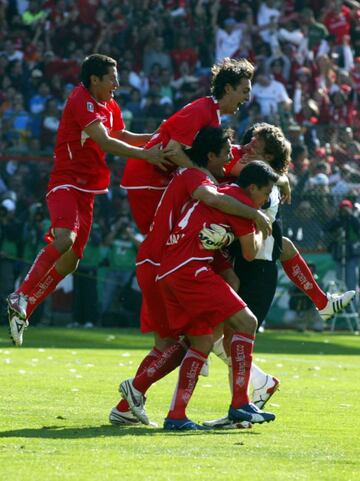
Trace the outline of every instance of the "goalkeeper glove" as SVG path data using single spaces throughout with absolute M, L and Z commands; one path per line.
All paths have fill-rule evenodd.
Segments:
M 210 227 L 203 227 L 199 234 L 199 237 L 202 247 L 207 250 L 216 250 L 225 247 L 229 245 L 233 242 L 234 238 L 234 234 L 232 232 L 228 232 L 223 226 L 216 224 L 210 224 Z

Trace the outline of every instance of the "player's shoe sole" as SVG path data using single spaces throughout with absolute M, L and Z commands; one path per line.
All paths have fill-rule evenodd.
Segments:
M 21 347 L 23 343 L 23 335 L 25 330 L 29 325 L 28 321 L 20 318 L 16 312 L 8 308 L 9 331 L 10 337 L 12 341 L 17 347 Z
M 279 388 L 280 386 L 280 381 L 276 378 L 268 375 L 265 385 L 262 387 L 253 391 L 252 402 L 254 404 L 261 410 Z

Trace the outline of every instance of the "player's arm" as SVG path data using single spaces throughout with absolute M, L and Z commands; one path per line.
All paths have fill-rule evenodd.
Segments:
M 139 147 L 145 145 L 151 138 L 153 134 L 149 134 L 141 133 L 143 134 L 135 133 L 126 130 L 122 130 L 120 131 L 116 131 L 114 137 L 121 141 L 131 145 Z
M 245 260 L 250 261 L 254 260 L 261 247 L 264 238 L 261 232 L 253 233 L 239 237 L 239 240 L 241 247 L 242 254 Z
M 103 124 L 99 121 L 95 121 L 89 125 L 84 129 L 87 135 L 94 141 L 95 141 L 104 152 L 123 157 L 133 157 L 147 160 L 148 162 L 157 166 L 163 170 L 166 170 L 166 166 L 169 164 L 159 146 L 155 146 L 151 149 L 145 150 L 109 136 L 107 131 Z
M 199 200 L 209 206 L 227 214 L 229 214 L 253 220 L 256 224 L 258 230 L 263 233 L 264 238 L 272 234 L 272 225 L 270 220 L 261 210 L 253 208 L 244 204 L 232 197 L 222 193 L 218 192 L 215 186 L 207 185 L 201 185 L 192 193 L 192 197 L 197 200 Z
M 283 203 L 286 202 L 289 204 L 291 203 L 291 188 L 288 176 L 284 174 L 279 177 L 279 178 L 276 184 L 280 189 L 281 193 L 281 199 Z

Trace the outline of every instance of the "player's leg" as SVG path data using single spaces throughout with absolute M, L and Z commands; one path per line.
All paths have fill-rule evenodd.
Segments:
M 283 251 L 280 258 L 283 267 L 289 279 L 313 301 L 323 320 L 328 320 L 335 314 L 342 311 L 351 301 L 355 295 L 355 291 L 351 290 L 340 295 L 332 294 L 326 294 L 319 286 L 306 262 L 290 239 L 283 237 Z
M 82 193 L 72 189 L 62 189 L 49 195 L 47 199 L 51 221 L 51 228 L 47 238 L 51 243 L 41 251 L 24 281 L 16 292 L 9 296 L 8 303 L 9 320 L 11 336 L 16 345 L 21 346 L 23 333 L 28 324 L 27 319 L 38 305 L 54 290 L 56 286 L 66 275 L 75 270 L 82 255 L 88 239 L 92 223 L 94 195 Z M 49 255 L 48 247 L 53 254 L 55 249 L 59 255 Z
M 230 345 L 232 376 L 232 399 L 228 414 L 229 418 L 234 421 L 248 421 L 252 423 L 261 423 L 271 421 L 275 419 L 275 415 L 261 411 L 253 404 L 249 402 L 249 396 L 248 391 L 252 362 L 252 355 L 256 332 L 257 324 L 256 318 L 247 306 L 243 308 L 227 319 L 224 323 L 234 330 Z
M 140 288 L 142 289 L 143 299 L 140 319 L 142 332 L 154 332 L 154 337 L 155 343 L 151 352 L 145 357 L 140 365 L 134 378 L 123 381 L 119 387 L 123 400 L 118 403 L 116 409 L 121 412 L 130 409 L 144 424 L 149 424 L 149 420 L 145 411 L 144 405 L 146 393 L 153 383 L 159 380 L 179 366 L 186 352 L 188 345 L 185 340 L 179 340 L 171 335 L 167 320 L 167 313 L 159 286 L 155 282 L 156 270 L 151 264 L 147 263 L 137 267 L 137 276 Z M 170 294 L 173 299 L 173 293 Z
M 177 384 L 173 396 L 170 408 L 164 423 L 164 430 L 200 430 L 205 428 L 187 418 L 186 413 L 186 409 L 196 386 L 202 366 L 205 363 L 213 344 L 213 336 L 211 333 L 202 335 L 188 335 L 190 346 L 185 355 L 180 366 Z

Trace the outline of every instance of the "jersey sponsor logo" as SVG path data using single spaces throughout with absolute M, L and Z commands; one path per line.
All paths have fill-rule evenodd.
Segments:
M 90 112 L 94 112 L 94 104 L 91 102 L 87 102 L 87 110 Z

